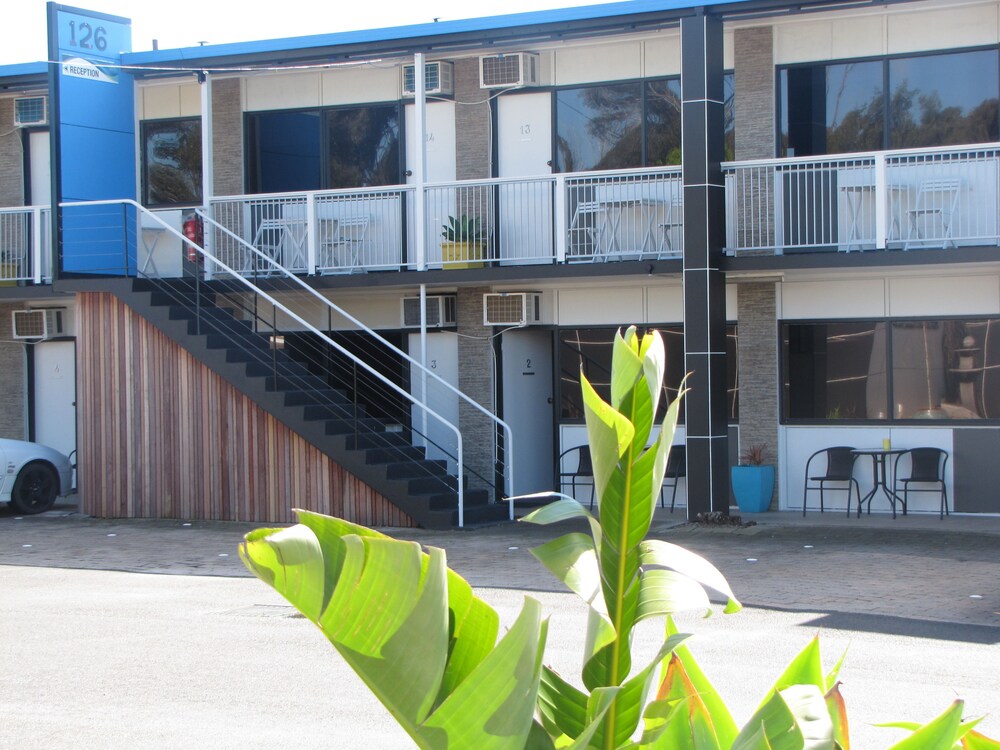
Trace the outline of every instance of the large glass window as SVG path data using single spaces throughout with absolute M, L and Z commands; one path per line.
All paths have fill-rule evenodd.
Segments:
M 398 104 L 356 107 L 253 113 L 247 116 L 248 162 L 248 190 L 252 193 L 380 186 L 400 183 L 400 121 Z
M 198 205 L 202 200 L 202 158 L 200 117 L 183 119 L 143 122 L 141 130 L 142 146 L 143 202 L 145 206 Z
M 579 376 L 581 370 L 594 388 L 606 401 L 610 400 L 610 376 L 613 342 L 617 328 L 567 328 L 559 331 L 559 351 L 558 356 L 560 375 L 559 389 L 560 419 L 564 421 L 584 420 L 584 415 Z M 661 419 L 667 404 L 676 398 L 685 372 L 683 329 L 680 325 L 656 326 L 664 341 L 666 360 L 664 383 L 664 396 L 661 400 L 661 412 L 656 419 Z M 727 360 L 729 364 L 727 382 L 729 420 L 735 422 L 738 416 L 737 349 L 736 325 L 728 325 L 727 330 Z M 684 420 L 683 408 L 679 419 Z
M 998 141 L 998 108 L 1000 104 L 1000 58 L 996 49 L 851 62 L 794 66 L 779 71 L 780 156 L 804 156 L 898 148 L 925 147 Z
M 949 420 L 1000 419 L 1000 319 L 934 320 L 824 322 L 783 324 L 783 414 L 786 419 L 819 420 Z
M 622 83 L 560 90 L 556 92 L 556 171 L 569 172 L 637 167 L 642 166 L 643 127 L 642 106 L 642 85 L 638 83 Z

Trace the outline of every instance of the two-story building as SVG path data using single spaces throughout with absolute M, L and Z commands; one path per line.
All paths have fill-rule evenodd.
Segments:
M 81 507 L 94 515 L 288 521 L 297 506 L 373 524 L 464 524 L 508 516 L 505 497 L 567 485 L 579 455 L 563 453 L 585 442 L 578 372 L 606 387 L 613 332 L 630 324 L 661 330 L 668 350 L 668 397 L 689 371 L 685 413 L 675 443 L 685 445 L 687 470 L 677 499 L 690 513 L 729 508 L 729 467 L 749 446 L 763 444 L 779 475 L 774 509 L 802 510 L 805 464 L 813 451 L 832 446 L 943 447 L 950 508 L 955 512 L 998 513 L 992 490 L 1000 481 L 1000 340 L 989 338 L 1000 317 L 1000 1 L 828 2 L 636 0 L 614 4 L 395 28 L 147 52 L 80 47 L 82 28 L 127 41 L 127 20 L 51 5 L 50 63 L 0 67 L 0 372 L 0 434 L 77 450 Z M 909 512 L 939 511 L 939 497 L 912 495 Z M 874 487 L 866 455 L 854 467 L 863 494 Z M 828 490 L 825 510 L 844 512 L 847 492 Z M 876 494 L 872 510 L 890 511 L 887 496 Z

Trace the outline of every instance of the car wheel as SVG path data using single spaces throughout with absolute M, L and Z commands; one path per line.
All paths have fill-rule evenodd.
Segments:
M 19 512 L 26 514 L 34 514 L 43 512 L 51 508 L 54 503 L 58 493 L 58 478 L 52 467 L 47 464 L 35 461 L 30 463 L 23 467 L 16 480 L 11 493 L 11 505 Z

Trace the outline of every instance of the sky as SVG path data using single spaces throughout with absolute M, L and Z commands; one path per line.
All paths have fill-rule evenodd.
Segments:
M 280 0 L 276 2 L 221 0 L 82 0 L 66 4 L 132 19 L 132 51 L 151 50 L 154 39 L 158 40 L 160 49 L 194 46 L 200 42 L 217 43 L 239 42 L 432 22 L 436 17 L 443 21 L 596 4 L 598 0 L 397 0 Z M 39 61 L 46 58 L 46 0 L 6 0 L 0 15 L 0 65 Z

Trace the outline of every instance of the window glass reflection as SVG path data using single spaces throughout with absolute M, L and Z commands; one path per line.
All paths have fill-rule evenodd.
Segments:
M 202 167 L 201 126 L 199 118 L 179 120 L 145 122 L 142 126 L 144 191 L 143 201 L 146 206 L 169 205 L 200 205 L 202 198 Z
M 250 192 L 285 192 L 320 189 L 322 185 L 320 122 L 320 111 L 305 111 L 258 113 L 249 117 L 250 163 L 249 186 Z
M 982 50 L 973 52 L 895 59 L 889 61 L 890 111 L 890 142 L 894 148 L 904 148 L 988 142 L 998 140 L 998 54 L 996 50 Z
M 873 322 L 833 322 L 829 323 L 783 323 L 783 410 L 786 418 L 829 420 L 887 419 L 885 323 Z
M 629 83 L 565 89 L 556 92 L 556 160 L 558 172 L 566 172 L 641 167 L 642 133 L 642 91 L 639 83 Z
M 399 123 L 398 108 L 394 105 L 388 106 L 328 110 L 326 123 L 328 160 L 327 167 L 327 188 L 347 188 L 399 184 Z
M 646 84 L 647 115 L 646 144 L 646 166 L 660 166 L 681 164 L 681 96 L 680 81 L 676 79 L 651 82 Z

